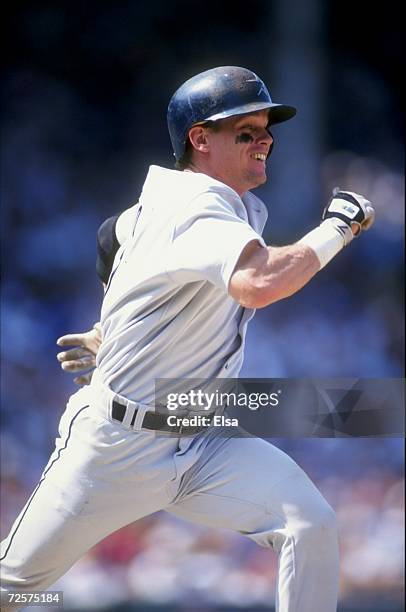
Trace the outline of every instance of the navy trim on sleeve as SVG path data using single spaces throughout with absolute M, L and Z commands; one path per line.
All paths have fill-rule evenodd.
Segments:
M 98 275 L 101 281 L 106 285 L 110 276 L 115 256 L 120 245 L 117 239 L 115 230 L 119 215 L 115 215 L 102 223 L 97 232 L 97 246 L 96 269 Z

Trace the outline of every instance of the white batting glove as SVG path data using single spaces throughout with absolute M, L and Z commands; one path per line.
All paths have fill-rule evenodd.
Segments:
M 374 222 L 375 212 L 371 202 L 359 194 L 352 192 L 339 190 L 339 188 L 334 188 L 332 197 L 325 208 L 322 217 L 323 221 L 333 225 L 337 232 L 343 237 L 345 245 L 349 244 L 354 237 L 360 235 L 361 232 L 369 229 Z
M 89 384 L 96 364 L 96 357 L 101 341 L 101 331 L 100 324 L 96 323 L 92 329 L 86 332 L 80 333 L 70 334 L 60 337 L 57 341 L 58 346 L 74 346 L 74 348 L 58 353 L 57 358 L 60 363 L 62 370 L 69 373 L 82 373 L 74 378 L 74 382 L 81 386 Z

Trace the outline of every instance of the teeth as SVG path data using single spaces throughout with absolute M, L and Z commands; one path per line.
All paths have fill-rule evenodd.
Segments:
M 257 159 L 263 161 L 267 160 L 266 159 L 266 155 L 263 153 L 256 153 L 251 156 L 255 159 Z

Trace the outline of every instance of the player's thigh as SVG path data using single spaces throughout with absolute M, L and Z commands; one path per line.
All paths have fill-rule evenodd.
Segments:
M 41 479 L 28 501 L 11 528 L 8 536 L 1 544 L 0 564 L 16 568 L 24 575 L 29 575 L 28 565 L 32 564 L 37 569 L 46 572 L 52 567 L 64 566 L 66 562 L 71 563 L 104 537 L 124 526 L 161 508 L 161 503 L 137 503 L 138 496 L 133 492 L 122 487 L 113 487 L 93 481 L 88 483 L 87 488 L 72 482 L 70 487 L 68 480 L 61 484 L 46 476 Z
M 4 580 L 11 583 L 16 577 L 43 576 L 42 587 L 49 584 L 86 551 L 104 537 L 123 526 L 160 509 L 167 503 L 168 498 L 165 488 L 156 485 L 153 492 L 149 481 L 134 481 L 132 463 L 128 470 L 121 454 L 124 443 L 135 453 L 137 448 L 136 438 L 123 433 L 122 445 L 118 445 L 118 450 L 103 451 L 111 438 L 113 426 L 92 413 L 86 393 L 78 393 L 71 399 L 60 423 L 56 447 L 34 491 L 12 527 L 8 536 L 2 544 L 0 557 Z
M 13 585 L 20 578 L 24 587 L 24 581 L 33 575 L 42 576 L 46 582 L 34 586 L 44 588 L 60 575 L 78 558 L 102 537 L 107 526 L 99 520 L 83 520 L 80 514 L 81 499 L 77 496 L 71 496 L 69 491 L 62 490 L 53 482 L 45 478 L 38 485 L 12 527 L 8 536 L 1 544 L 1 558 L 2 578 L 5 584 Z
M 236 437 L 224 439 L 218 437 L 210 442 L 198 462 L 185 478 L 175 502 L 167 510 L 180 517 L 208 526 L 229 528 L 246 534 L 266 532 L 283 528 L 288 524 L 293 528 L 312 523 L 323 518 L 329 518 L 331 509 L 310 479 L 291 457 L 273 445 L 261 439 Z

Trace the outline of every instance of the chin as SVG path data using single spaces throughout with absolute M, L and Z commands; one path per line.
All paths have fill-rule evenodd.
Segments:
M 260 172 L 258 171 L 256 172 L 252 170 L 247 171 L 243 174 L 241 185 L 244 186 L 243 192 L 251 190 L 256 188 L 266 183 L 267 179 L 266 173 L 264 168 L 264 170 Z
M 248 189 L 253 189 L 262 185 L 266 183 L 267 179 L 267 178 L 265 171 L 262 175 L 251 176 L 251 187 Z

